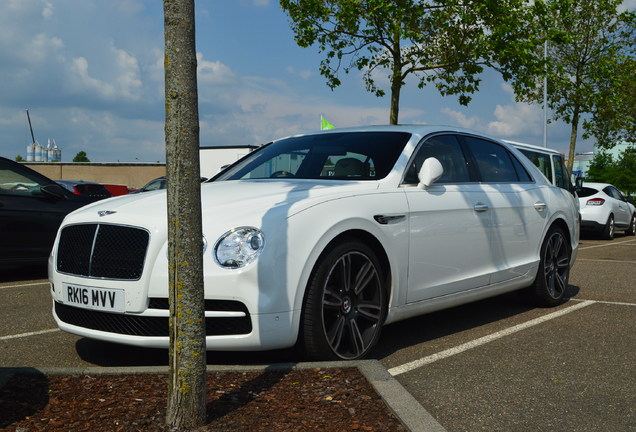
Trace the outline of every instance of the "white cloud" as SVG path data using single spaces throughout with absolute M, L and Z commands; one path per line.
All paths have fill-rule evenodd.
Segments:
M 292 66 L 289 66 L 284 70 L 291 75 L 299 76 L 303 79 L 307 79 L 314 75 L 314 71 L 306 69 L 302 69 L 300 70 Z
M 542 119 L 542 111 L 535 105 L 531 105 L 524 103 L 518 103 L 511 105 L 497 105 L 494 112 L 494 116 L 498 120 L 489 122 L 487 129 L 488 133 L 501 137 L 508 138 L 518 137 L 524 135 L 534 135 L 542 132 L 543 128 Z
M 197 53 L 197 77 L 199 84 L 216 86 L 214 85 L 227 85 L 235 82 L 236 78 L 235 75 L 229 67 L 219 61 L 213 61 L 203 60 L 203 53 Z
M 137 59 L 132 55 L 124 50 L 111 47 L 111 52 L 118 70 L 118 75 L 116 78 L 118 92 L 120 96 L 133 100 L 137 100 L 141 95 L 142 82 L 139 76 L 140 72 Z
M 53 15 L 54 11 L 54 7 L 52 3 L 48 1 L 45 0 L 43 3 L 42 17 L 46 19 L 49 18 Z
M 451 119 L 451 123 L 455 125 L 459 126 L 463 128 L 472 129 L 476 130 L 483 129 L 483 122 L 479 117 L 475 116 L 470 117 L 458 111 L 448 108 L 442 108 L 441 112 Z
M 628 10 L 632 10 L 636 9 L 636 0 L 626 0 L 618 7 L 618 11 L 621 12 Z
M 91 92 L 103 98 L 110 99 L 116 94 L 113 86 L 90 76 L 89 71 L 89 67 L 87 59 L 83 57 L 79 57 L 73 60 L 69 70 L 74 76 L 71 77 L 69 84 L 72 89 L 77 93 Z
M 19 52 L 20 57 L 24 62 L 32 65 L 41 64 L 51 57 L 53 53 L 57 53 L 64 48 L 64 43 L 60 38 L 48 36 L 42 33 L 38 33 L 31 38 L 23 47 L 23 51 Z

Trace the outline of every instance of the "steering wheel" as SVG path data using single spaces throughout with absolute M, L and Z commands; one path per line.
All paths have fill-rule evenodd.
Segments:
M 273 172 L 270 176 L 270 178 L 282 178 L 295 177 L 294 174 L 288 171 L 282 170 L 281 170 Z

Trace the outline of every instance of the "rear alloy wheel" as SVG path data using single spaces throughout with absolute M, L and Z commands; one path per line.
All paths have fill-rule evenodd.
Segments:
M 602 238 L 607 240 L 611 240 L 614 238 L 615 232 L 615 224 L 613 215 L 610 215 L 607 221 L 604 229 L 602 233 Z
M 351 240 L 339 244 L 320 260 L 309 282 L 303 309 L 302 332 L 305 352 L 310 358 L 324 360 L 351 360 L 363 358 L 377 342 L 385 318 L 387 302 L 382 269 L 373 251 L 363 243 L 356 240 Z
M 569 275 L 571 254 L 571 248 L 567 239 L 562 229 L 556 226 L 550 229 L 541 248 L 539 268 L 534 284 L 530 288 L 531 292 L 539 305 L 545 307 L 555 306 L 563 302 L 567 291 Z
M 629 236 L 633 236 L 636 235 L 636 213 L 632 215 L 631 222 L 629 227 L 625 232 L 625 234 Z

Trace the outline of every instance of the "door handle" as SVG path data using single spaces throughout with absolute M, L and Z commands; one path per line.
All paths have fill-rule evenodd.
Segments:
M 489 206 L 483 203 L 479 202 L 478 203 L 474 205 L 474 210 L 477 212 L 484 212 L 489 210 Z
M 538 211 L 542 211 L 541 212 L 545 210 L 547 206 L 546 203 L 542 202 L 537 202 L 534 204 L 534 208 Z

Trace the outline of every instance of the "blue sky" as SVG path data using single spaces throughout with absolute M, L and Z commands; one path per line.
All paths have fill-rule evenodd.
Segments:
M 163 13 L 161 0 L 1 0 L 0 8 L 0 155 L 13 159 L 19 154 L 26 158 L 26 147 L 31 141 L 25 109 L 29 109 L 36 139 L 43 145 L 51 138 L 62 148 L 62 160 L 68 162 L 81 150 L 94 162 L 165 162 L 163 75 Z M 201 146 L 256 145 L 284 136 L 319 129 L 321 114 L 337 127 L 389 123 L 389 97 L 378 98 L 366 91 L 360 75 L 355 72 L 342 77 L 343 84 L 332 92 L 318 72 L 321 57 L 316 47 L 302 49 L 295 44 L 286 15 L 281 11 L 277 0 L 199 0 L 196 4 L 199 104 Z M 479 92 L 468 107 L 460 106 L 455 97 L 441 97 L 433 87 L 419 90 L 412 81 L 403 89 L 400 108 L 400 123 L 446 124 L 470 128 L 500 138 L 543 145 L 543 113 L 541 107 L 515 102 L 511 88 L 492 72 L 486 72 Z M 561 122 L 548 125 L 548 146 L 566 152 L 569 140 L 569 126 Z M 593 143 L 580 140 L 576 151 L 590 151 Z M 634 9 L 636 0 L 626 0 L 623 7 Z

